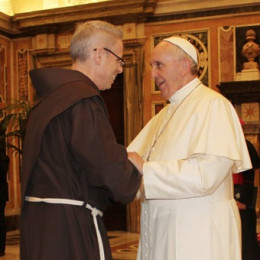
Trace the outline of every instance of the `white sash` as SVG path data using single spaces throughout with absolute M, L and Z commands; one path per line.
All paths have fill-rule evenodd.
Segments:
M 32 202 L 41 202 L 53 204 L 64 204 L 69 205 L 82 206 L 84 205 L 84 201 L 74 200 L 69 199 L 49 198 L 40 198 L 36 197 L 26 196 L 25 199 L 25 201 Z M 92 206 L 88 204 L 87 204 L 84 206 L 90 210 L 93 217 L 94 224 L 96 231 L 98 241 L 100 257 L 100 260 L 105 260 L 104 249 L 102 240 L 100 232 L 98 226 L 97 219 L 97 215 L 101 216 L 102 218 L 103 214 L 100 210 L 99 210 Z

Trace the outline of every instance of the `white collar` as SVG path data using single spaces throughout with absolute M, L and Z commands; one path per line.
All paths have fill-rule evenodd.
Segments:
M 197 78 L 195 78 L 183 87 L 173 94 L 173 96 L 168 100 L 172 103 L 179 104 L 180 101 L 182 100 L 194 90 L 197 86 L 201 84 L 201 81 Z

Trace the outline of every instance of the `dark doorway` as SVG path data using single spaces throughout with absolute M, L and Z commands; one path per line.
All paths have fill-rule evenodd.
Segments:
M 110 119 L 111 124 L 113 129 L 118 143 L 124 145 L 124 103 L 123 80 L 123 74 L 119 74 L 115 80 L 113 84 L 111 89 L 103 91 L 101 91 L 101 95 L 104 99 L 106 104 Z M 126 218 L 126 205 L 118 204 L 120 203 L 115 203 L 107 208 L 103 216 L 106 227 L 109 231 L 115 230 L 119 230 L 126 231 L 126 225 L 127 227 Z
M 115 134 L 118 143 L 124 145 L 124 103 L 123 82 L 123 74 L 119 74 L 116 78 L 113 85 L 112 85 L 111 89 L 103 91 L 101 91 L 101 95 L 104 99 L 109 115 L 111 124 Z

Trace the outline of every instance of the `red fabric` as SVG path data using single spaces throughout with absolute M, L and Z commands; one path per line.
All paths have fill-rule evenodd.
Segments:
M 243 177 L 242 173 L 237 173 L 239 174 L 233 174 L 233 180 L 234 184 L 241 185 L 243 185 L 244 180 Z
M 241 126 L 244 126 L 245 124 L 245 122 L 240 118 L 239 118 Z

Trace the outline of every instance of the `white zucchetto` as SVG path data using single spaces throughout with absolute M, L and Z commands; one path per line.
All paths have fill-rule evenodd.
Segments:
M 183 38 L 177 36 L 173 36 L 162 40 L 172 43 L 180 48 L 194 60 L 196 64 L 198 64 L 198 60 L 196 48 L 187 40 Z

